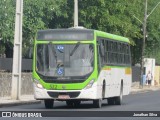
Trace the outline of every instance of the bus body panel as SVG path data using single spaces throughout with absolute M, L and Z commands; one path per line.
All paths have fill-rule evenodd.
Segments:
M 131 87 L 131 67 L 129 66 L 114 66 L 106 65 L 98 72 L 98 53 L 99 55 L 97 48 L 97 36 L 114 40 L 118 42 L 118 40 L 125 43 L 129 44 L 129 40 L 126 38 L 107 33 L 106 33 L 99 31 L 94 31 L 94 40 L 90 41 L 79 41 L 83 44 L 88 43 L 93 43 L 94 45 L 94 71 L 94 75 L 92 74 L 86 81 L 82 83 L 63 83 L 64 84 L 58 83 L 45 83 L 42 78 L 41 80 L 40 78 L 36 72 L 36 44 L 47 44 L 50 42 L 53 44 L 75 44 L 78 42 L 76 41 L 46 41 L 48 40 L 35 41 L 33 57 L 33 79 L 37 79 L 44 88 L 38 88 L 34 81 L 34 84 L 33 82 L 34 91 L 34 95 L 35 99 L 43 100 L 44 99 L 66 100 L 68 100 L 66 99 L 59 99 L 58 96 L 54 97 L 51 97 L 48 93 L 48 92 L 58 94 L 58 95 L 62 93 L 68 94 L 76 92 L 80 92 L 79 93 L 76 97 L 72 97 L 68 98 L 69 99 L 78 99 L 82 100 L 91 99 L 89 100 L 96 99 L 101 99 L 102 97 L 102 88 L 104 80 L 105 82 L 105 96 L 103 97 L 108 98 L 118 96 L 120 95 L 120 91 L 121 83 L 123 83 L 123 95 L 128 95 L 130 91 Z M 60 86 L 65 85 L 70 87 L 72 89 L 68 89 L 64 90 L 60 87 L 56 90 L 50 89 L 48 89 L 48 86 L 53 84 Z M 95 81 L 91 88 L 85 90 L 85 86 L 93 79 L 95 79 Z M 77 87 L 77 84 L 81 85 L 80 86 L 79 89 L 76 89 L 75 84 Z
M 66 94 L 72 92 L 80 92 L 80 94 L 79 96 L 74 98 L 69 98 L 72 99 L 98 99 L 102 98 L 102 89 L 103 81 L 107 82 L 106 83 L 105 90 L 105 98 L 107 98 L 115 96 L 119 96 L 120 94 L 120 89 L 121 81 L 123 81 L 123 95 L 128 95 L 130 91 L 131 82 L 131 75 L 125 75 L 125 68 L 113 68 L 109 70 L 103 70 L 101 71 L 99 76 L 97 82 L 94 83 L 92 87 L 88 89 L 76 90 L 49 90 L 43 89 L 36 87 L 35 82 L 34 85 L 34 91 L 35 99 L 59 99 L 57 98 L 53 98 L 49 96 L 47 92 L 49 91 L 49 92 L 66 93 Z M 66 100 L 65 98 L 64 100 Z M 117 71 L 119 72 L 116 72 Z
M 67 99 L 59 99 L 57 95 L 57 97 L 52 97 L 46 92 L 53 92 L 58 94 L 59 96 L 61 93 L 65 93 L 66 95 L 70 93 L 79 92 L 80 94 L 76 97 L 71 97 L 68 99 L 78 99 L 82 100 L 89 99 L 96 99 L 101 98 L 100 94 L 99 93 L 101 90 L 101 86 L 98 86 L 96 82 L 95 82 L 92 87 L 88 89 L 76 90 L 49 90 L 38 88 L 35 83 L 33 84 L 34 90 L 34 98 L 39 100 L 48 99 L 52 99 L 65 100 L 69 100 Z
M 100 89 L 99 90 L 99 94 L 102 95 L 102 88 L 103 82 L 104 80 L 106 84 L 105 85 L 105 98 L 113 97 L 115 96 L 119 96 L 120 94 L 121 80 L 123 83 L 123 95 L 128 95 L 130 93 L 131 83 L 131 74 L 126 74 L 125 71 L 127 69 L 131 69 L 129 68 L 122 68 L 124 67 L 120 68 L 110 67 L 109 69 L 109 66 L 106 70 L 105 67 L 100 73 L 97 81 L 97 85 L 98 85 Z

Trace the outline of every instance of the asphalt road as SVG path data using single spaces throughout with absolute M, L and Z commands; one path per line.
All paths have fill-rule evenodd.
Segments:
M 134 94 L 132 94 L 123 97 L 123 105 L 109 105 L 107 104 L 107 100 L 103 100 L 103 104 L 102 108 L 93 108 L 92 106 L 92 102 L 90 101 L 86 102 L 82 102 L 82 104 L 77 108 L 67 107 L 65 102 L 55 102 L 55 105 L 53 109 L 45 109 L 43 101 L 41 104 L 22 105 L 18 106 L 7 107 L 5 108 L 0 108 L 0 111 L 49 111 L 50 113 L 54 113 L 58 111 L 63 113 L 66 112 L 71 111 L 70 114 L 78 114 L 73 112 L 74 111 L 87 111 L 93 111 L 95 114 L 97 110 L 98 111 L 111 111 L 115 112 L 120 111 L 141 111 L 137 113 L 139 114 L 142 113 L 145 111 L 157 111 L 160 115 L 160 91 L 152 91 L 150 92 Z M 129 117 L 121 118 L 115 116 L 114 120 L 138 120 L 144 120 L 144 117 L 137 117 L 127 118 Z M 98 119 L 100 120 L 105 119 L 107 118 L 99 117 L 95 117 L 91 118 L 92 117 L 86 117 L 80 116 L 84 118 L 82 119 L 85 120 L 92 120 Z M 54 120 L 71 120 L 71 118 L 69 117 L 65 117 L 64 115 L 64 118 L 62 117 L 54 117 Z M 151 117 L 145 117 L 145 119 L 150 120 L 151 120 Z M 75 119 L 77 120 L 81 120 L 82 118 L 79 117 Z M 113 119 L 113 117 L 109 118 L 108 116 L 107 120 L 109 120 Z M 160 117 L 158 118 L 154 117 L 155 120 L 156 120 L 160 119 Z M 53 120 L 53 118 L 46 118 L 50 120 L 51 119 Z M 39 120 L 41 120 L 40 117 Z M 61 115 L 63 116 L 63 114 Z
M 88 111 L 160 111 L 160 91 L 153 91 L 149 92 L 143 93 L 132 94 L 123 97 L 123 105 L 109 105 L 107 104 L 107 100 L 103 100 L 103 103 L 102 108 L 93 108 L 92 103 L 92 101 L 90 101 L 82 102 L 80 106 L 78 108 L 68 107 L 67 107 L 65 102 L 61 102 L 55 101 L 53 109 L 47 109 L 44 107 L 44 103 L 38 104 L 24 105 L 8 107 L 4 108 L 0 108 L 0 112 L 2 110 L 15 110 L 22 111 L 20 110 L 29 111 L 45 111 L 43 110 L 52 111 Z

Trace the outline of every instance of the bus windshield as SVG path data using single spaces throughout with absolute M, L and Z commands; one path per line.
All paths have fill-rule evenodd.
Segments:
M 91 74 L 93 70 L 94 57 L 94 53 L 93 44 L 83 44 L 79 42 L 76 44 L 51 44 L 53 43 L 45 44 L 37 44 L 36 66 L 36 71 L 40 74 L 44 76 L 60 78 L 58 77 L 70 77 L 87 76 Z

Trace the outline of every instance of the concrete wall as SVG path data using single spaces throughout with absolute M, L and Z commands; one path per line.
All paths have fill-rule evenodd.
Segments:
M 11 96 L 11 88 L 12 74 L 7 72 L 0 72 L 0 97 L 9 96 Z M 22 73 L 22 85 L 21 94 L 24 95 L 32 95 L 33 93 L 33 86 L 31 73 Z M 132 67 L 132 86 L 139 85 L 140 77 L 140 67 Z M 159 81 L 160 77 L 156 79 L 158 79 Z M 160 74 L 160 71 L 159 72 Z
M 134 66 L 132 66 L 132 80 L 133 84 L 135 82 L 140 82 L 140 74 L 141 70 L 140 72 L 140 67 Z
M 11 88 L 12 74 L 10 73 L 4 72 L 0 72 L 0 97 L 9 96 L 11 96 Z M 32 78 L 31 73 L 22 73 L 22 83 L 21 94 L 24 95 L 28 95 L 33 94 Z
M 11 73 L 12 69 L 12 65 L 13 59 L 11 58 L 0 58 L 0 70 L 6 71 L 10 71 Z M 32 71 L 32 59 L 22 59 L 22 71 L 24 72 L 28 71 Z
M 155 69 L 155 75 L 154 80 L 154 84 L 158 86 L 159 84 L 160 86 L 160 66 L 156 66 Z

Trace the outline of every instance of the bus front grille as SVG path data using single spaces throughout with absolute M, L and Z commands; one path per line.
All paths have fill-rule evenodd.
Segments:
M 54 98 L 58 98 L 59 95 L 69 95 L 71 99 L 72 98 L 75 98 L 79 96 L 80 92 L 49 92 L 51 91 L 47 92 L 50 97 Z

